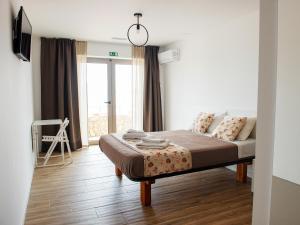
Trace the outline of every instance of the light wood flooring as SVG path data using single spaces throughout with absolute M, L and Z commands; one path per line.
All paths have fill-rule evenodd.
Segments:
M 152 207 L 142 207 L 140 203 L 139 183 L 131 181 L 124 176 L 120 179 L 114 175 L 114 166 L 100 150 L 96 145 L 73 153 L 74 163 L 63 168 L 59 167 L 40 168 L 35 170 L 25 224 L 30 225 L 66 224 L 79 225 L 99 224 L 106 225 L 130 224 L 134 225 L 143 224 L 169 224 L 175 225 L 179 224 L 188 225 L 192 224 L 203 225 L 244 225 L 251 224 L 252 197 L 250 181 L 246 184 L 235 183 L 235 173 L 227 169 L 223 168 L 189 174 L 157 180 L 152 186 Z

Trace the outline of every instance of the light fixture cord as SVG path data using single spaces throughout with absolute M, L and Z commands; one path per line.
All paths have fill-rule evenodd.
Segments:
M 137 15 L 137 29 L 139 30 L 140 29 L 139 18 L 141 16 Z

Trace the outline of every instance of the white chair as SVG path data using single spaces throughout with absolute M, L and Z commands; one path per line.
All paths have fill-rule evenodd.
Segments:
M 72 163 L 72 158 L 71 151 L 68 138 L 66 131 L 66 127 L 68 126 L 69 122 L 69 121 L 66 117 L 64 121 L 60 126 L 60 128 L 56 136 L 42 136 L 42 142 L 52 142 L 45 156 L 45 162 L 44 160 L 43 166 L 46 166 L 57 144 L 60 142 L 61 146 L 61 151 L 62 163 L 56 164 L 51 164 L 54 165 L 60 165 L 65 164 L 64 149 L 64 143 L 66 143 L 67 148 L 69 156 Z
M 34 149 L 36 153 L 36 167 L 56 166 L 61 165 L 65 165 L 64 144 L 66 144 L 68 153 L 70 159 L 70 163 L 72 163 L 73 162 L 69 141 L 67 134 L 66 129 L 69 123 L 69 121 L 66 117 L 65 119 L 62 123 L 62 120 L 47 120 L 35 121 L 32 126 L 33 126 L 34 136 Z M 38 131 L 37 126 L 41 126 L 43 125 L 60 125 L 60 128 L 56 135 L 57 136 L 42 136 L 42 142 L 52 142 L 45 156 L 44 157 L 40 157 L 39 155 L 38 144 Z M 47 164 L 50 158 L 52 158 L 53 157 L 61 157 L 62 161 L 59 163 L 51 164 Z M 58 143 L 62 144 L 61 145 L 61 154 L 59 155 L 52 155 L 53 152 Z M 38 165 L 38 158 L 39 158 L 45 159 L 42 165 Z

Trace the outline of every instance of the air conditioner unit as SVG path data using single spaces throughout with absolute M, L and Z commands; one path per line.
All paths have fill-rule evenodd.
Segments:
M 159 63 L 162 64 L 171 62 L 176 61 L 180 60 L 179 59 L 179 49 L 172 49 L 170 50 L 169 50 L 162 52 L 158 54 Z

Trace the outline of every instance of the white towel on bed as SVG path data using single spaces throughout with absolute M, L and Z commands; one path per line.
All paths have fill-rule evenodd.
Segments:
M 142 130 L 129 129 L 128 128 L 127 133 L 144 133 L 144 131 Z
M 136 133 L 126 133 L 121 137 L 124 139 L 131 139 L 136 140 L 136 139 L 140 140 L 142 137 L 146 137 L 148 135 L 145 133 L 140 132 Z
M 147 136 L 147 135 L 144 131 L 140 130 L 130 129 L 124 134 L 123 134 L 122 138 L 124 139 L 131 140 L 140 140 L 142 138 Z
M 167 148 L 170 144 L 169 140 L 165 140 L 164 142 L 159 143 L 155 143 L 145 142 L 143 141 L 136 144 L 136 147 L 142 149 L 163 149 Z
M 149 136 L 141 138 L 142 141 L 148 143 L 162 143 L 166 141 L 166 139 L 161 138 L 153 136 Z

